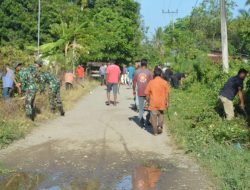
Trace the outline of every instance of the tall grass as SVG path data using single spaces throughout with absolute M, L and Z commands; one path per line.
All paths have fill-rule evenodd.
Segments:
M 0 101 L 0 149 L 11 143 L 15 140 L 22 138 L 28 133 L 29 133 L 31 129 L 37 125 L 25 117 L 24 98 L 22 97 L 14 98 L 7 102 L 3 101 Z M 79 99 L 90 91 L 97 86 L 97 82 L 88 80 L 84 82 L 84 88 L 77 84 L 76 83 L 72 90 L 66 91 L 62 86 L 61 92 L 61 96 L 63 101 L 64 107 L 66 111 L 72 108 Z M 57 115 L 50 112 L 48 93 L 42 94 L 37 93 L 35 104 L 37 114 L 35 120 L 39 122 L 55 118 Z

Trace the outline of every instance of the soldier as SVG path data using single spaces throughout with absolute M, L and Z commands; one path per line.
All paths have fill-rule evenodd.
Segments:
M 16 83 L 17 81 L 16 85 L 15 83 L 18 93 L 21 94 L 21 88 L 20 79 L 20 75 L 24 74 L 25 72 L 24 73 L 24 68 L 22 67 L 22 63 L 20 62 L 14 62 L 14 65 L 13 63 L 15 70 Z M 20 74 L 21 73 L 23 74 Z
M 56 108 L 57 106 L 60 112 L 61 116 L 64 116 L 65 114 L 63 107 L 63 106 L 60 94 L 60 83 L 51 73 L 47 72 L 41 72 L 39 78 L 39 79 L 41 83 L 41 92 L 44 92 L 46 87 L 46 82 L 49 86 L 49 96 L 50 108 L 53 114 L 54 112 L 55 114 Z
M 20 93 L 25 93 L 25 102 L 26 116 L 33 121 L 34 121 L 34 115 L 35 117 L 34 108 L 34 102 L 37 89 L 36 82 L 36 80 L 38 76 L 38 71 L 39 71 L 36 65 L 32 65 L 26 69 L 22 68 L 20 64 L 19 63 L 16 67 L 16 71 L 18 74 L 19 80 L 19 84 L 18 82 L 17 86 L 20 90 Z

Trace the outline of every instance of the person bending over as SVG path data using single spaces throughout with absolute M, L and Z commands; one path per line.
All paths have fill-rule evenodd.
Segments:
M 225 84 L 221 90 L 219 94 L 219 98 L 223 104 L 224 110 L 225 111 L 227 120 L 232 120 L 234 117 L 234 111 L 233 100 L 238 93 L 240 100 L 240 106 L 242 110 L 245 110 L 245 106 L 243 94 L 243 83 L 248 73 L 249 72 L 244 69 L 240 69 L 237 75 L 233 77 L 230 78 Z

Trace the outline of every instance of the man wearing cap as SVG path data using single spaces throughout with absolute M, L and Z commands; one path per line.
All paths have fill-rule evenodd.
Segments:
M 58 108 L 62 117 L 63 115 L 64 117 L 65 113 L 63 107 L 63 106 L 60 94 L 60 83 L 56 78 L 55 76 L 48 72 L 41 72 L 39 75 L 39 80 L 41 83 L 41 92 L 44 92 L 47 84 L 49 85 L 49 96 L 50 108 L 53 114 L 56 110 L 56 107 L 58 107 Z

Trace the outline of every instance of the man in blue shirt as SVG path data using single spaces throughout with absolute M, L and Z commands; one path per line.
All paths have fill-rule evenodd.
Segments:
M 134 87 L 133 86 L 133 79 L 135 71 L 135 67 L 134 67 L 130 64 L 128 68 L 127 69 L 128 74 L 129 84 L 130 88 Z
M 243 94 L 243 84 L 244 80 L 246 77 L 248 72 L 244 69 L 240 69 L 237 75 L 231 78 L 226 82 L 224 86 L 221 90 L 219 96 L 220 99 L 223 104 L 226 115 L 227 120 L 230 120 L 234 118 L 234 111 L 233 100 L 238 93 L 240 100 L 240 106 L 243 111 L 245 108 L 245 106 Z
M 3 86 L 3 90 L 2 94 L 4 99 L 8 99 L 10 97 L 10 93 L 13 87 L 13 83 L 14 83 L 13 79 L 15 78 L 14 72 L 10 67 L 8 64 L 6 64 L 4 70 L 0 75 L 0 78 L 2 78 Z

